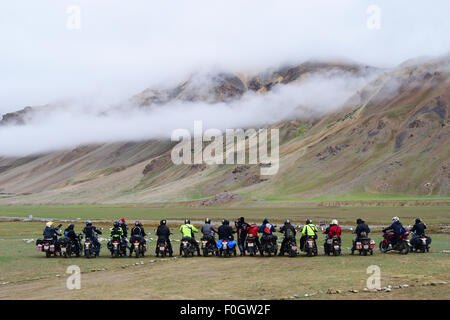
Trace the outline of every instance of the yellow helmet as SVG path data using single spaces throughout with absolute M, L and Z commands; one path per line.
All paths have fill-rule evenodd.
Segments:
M 52 221 L 50 221 L 46 223 L 47 228 L 48 227 L 52 227 L 54 224 L 54 222 Z

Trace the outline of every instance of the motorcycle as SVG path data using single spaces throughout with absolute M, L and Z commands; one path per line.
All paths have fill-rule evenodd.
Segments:
M 57 242 L 55 243 L 54 239 L 50 238 L 46 238 L 42 239 L 38 239 L 36 242 L 37 250 L 41 252 L 45 252 L 47 258 L 51 257 L 52 253 L 55 257 L 56 256 L 59 249 Z
M 429 248 L 430 249 L 429 245 L 431 242 L 431 238 L 428 237 L 424 235 L 421 236 L 416 238 L 415 239 L 414 243 L 409 242 L 410 246 L 410 250 L 413 252 L 423 252 L 421 253 L 429 252 Z
M 247 238 L 246 239 L 246 244 L 245 248 L 247 252 L 248 252 L 250 256 L 254 256 L 259 250 L 255 237 L 251 234 L 248 234 Z
M 74 253 L 78 258 L 81 254 L 81 241 L 82 235 L 78 234 L 75 240 L 73 242 L 70 238 L 64 237 L 60 238 L 58 241 L 58 245 L 60 249 L 60 253 L 66 258 L 70 258 Z
M 362 232 L 360 236 L 360 241 L 357 241 L 355 245 L 355 249 L 359 251 L 359 255 L 362 255 L 367 256 L 368 252 L 371 255 L 373 255 L 373 250 L 375 247 L 375 241 L 368 238 L 366 233 Z
M 157 244 L 157 248 L 160 250 L 156 253 L 157 258 L 158 257 L 160 253 L 162 257 L 166 257 L 168 249 L 168 244 L 167 246 L 166 240 L 158 240 Z
M 136 258 L 143 257 L 146 251 L 145 240 L 144 238 L 140 237 L 141 238 L 135 237 L 137 238 L 133 238 L 132 245 L 132 250 L 130 247 L 130 256 L 131 256 L 133 251 L 135 252 L 136 256 Z
M 264 244 L 261 244 L 261 253 L 260 251 L 261 256 L 264 256 L 264 253 L 267 253 L 269 257 L 270 256 L 273 254 L 275 257 L 277 254 L 278 250 L 278 246 L 274 237 L 273 236 L 269 236 L 264 242 Z
M 235 256 L 237 255 L 236 248 L 236 241 L 232 240 L 222 239 L 218 241 L 217 245 L 219 249 L 218 254 L 218 256 L 220 256 L 224 255 L 224 257 L 230 257 L 233 252 L 234 257 Z
M 111 257 L 115 258 L 123 256 L 127 257 L 126 256 L 126 246 L 123 242 L 125 241 L 121 240 L 119 236 L 113 236 L 111 240 L 108 242 L 107 246 L 111 253 Z
M 406 255 L 409 251 L 409 242 L 408 237 L 409 233 L 405 232 L 401 235 L 399 237 L 396 242 L 392 245 L 389 243 L 391 243 L 390 238 L 394 236 L 394 233 L 390 232 L 389 233 L 385 232 L 383 232 L 383 237 L 384 239 L 380 242 L 379 247 L 381 253 L 385 253 L 389 251 L 394 250 L 398 251 L 402 254 Z
M 310 236 L 306 239 L 304 246 L 303 251 L 306 252 L 308 257 L 313 256 L 311 255 L 317 256 L 318 254 L 318 252 L 316 242 L 314 238 Z
M 336 256 L 341 255 L 341 245 L 339 239 L 339 237 L 335 236 L 332 237 L 334 238 L 328 238 L 326 239 L 326 243 L 329 255 L 333 255 Z
M 201 245 L 203 256 L 206 257 L 208 256 L 210 252 L 214 255 L 214 253 L 215 255 L 217 250 L 212 238 L 210 237 L 212 236 L 203 236 L 201 239 Z
M 83 245 L 84 250 L 84 254 L 86 258 L 96 257 L 96 246 L 94 242 L 89 238 L 86 238 Z
M 184 236 L 181 240 L 182 248 L 182 254 L 184 257 L 188 257 L 189 255 L 194 256 L 195 248 L 190 239 L 188 238 L 184 238 Z

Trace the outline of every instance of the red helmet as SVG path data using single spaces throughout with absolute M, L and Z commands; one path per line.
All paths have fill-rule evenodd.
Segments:
M 120 219 L 122 220 L 120 221 L 125 222 L 125 219 L 123 218 Z

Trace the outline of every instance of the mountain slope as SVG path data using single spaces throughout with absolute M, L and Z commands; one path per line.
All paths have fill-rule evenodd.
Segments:
M 76 149 L 20 158 L 0 158 L 0 204 L 37 203 L 139 203 L 183 201 L 207 198 L 226 190 L 244 195 L 250 199 L 307 199 L 405 196 L 412 197 L 448 197 L 450 193 L 450 105 L 449 58 L 445 57 L 420 64 L 402 66 L 381 74 L 361 91 L 356 93 L 340 110 L 315 119 L 291 119 L 271 126 L 280 129 L 280 170 L 275 176 L 261 176 L 258 165 L 174 165 L 169 156 L 174 144 L 168 141 L 146 141 L 83 146 Z M 174 100 L 218 102 L 238 99 L 248 90 L 262 94 L 271 90 L 274 84 L 299 82 L 307 74 L 324 70 L 337 69 L 353 72 L 366 72 L 368 67 L 353 65 L 309 63 L 246 77 L 227 74 L 212 75 L 207 87 L 194 77 L 174 88 L 165 90 L 148 89 L 132 98 L 132 102 L 144 108 Z

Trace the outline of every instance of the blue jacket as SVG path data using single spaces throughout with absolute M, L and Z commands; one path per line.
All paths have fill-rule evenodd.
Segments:
M 259 227 L 258 232 L 259 233 L 263 233 L 265 235 L 272 235 L 273 232 L 276 232 L 276 230 L 274 226 L 272 224 L 268 223 L 269 224 L 263 224 Z M 269 227 L 270 225 L 270 233 L 265 232 L 266 226 Z
M 384 231 L 393 230 L 394 234 L 398 235 L 404 233 L 405 231 L 405 230 L 402 225 L 400 221 L 395 221 L 395 222 L 391 224 L 392 225 L 382 230 Z

